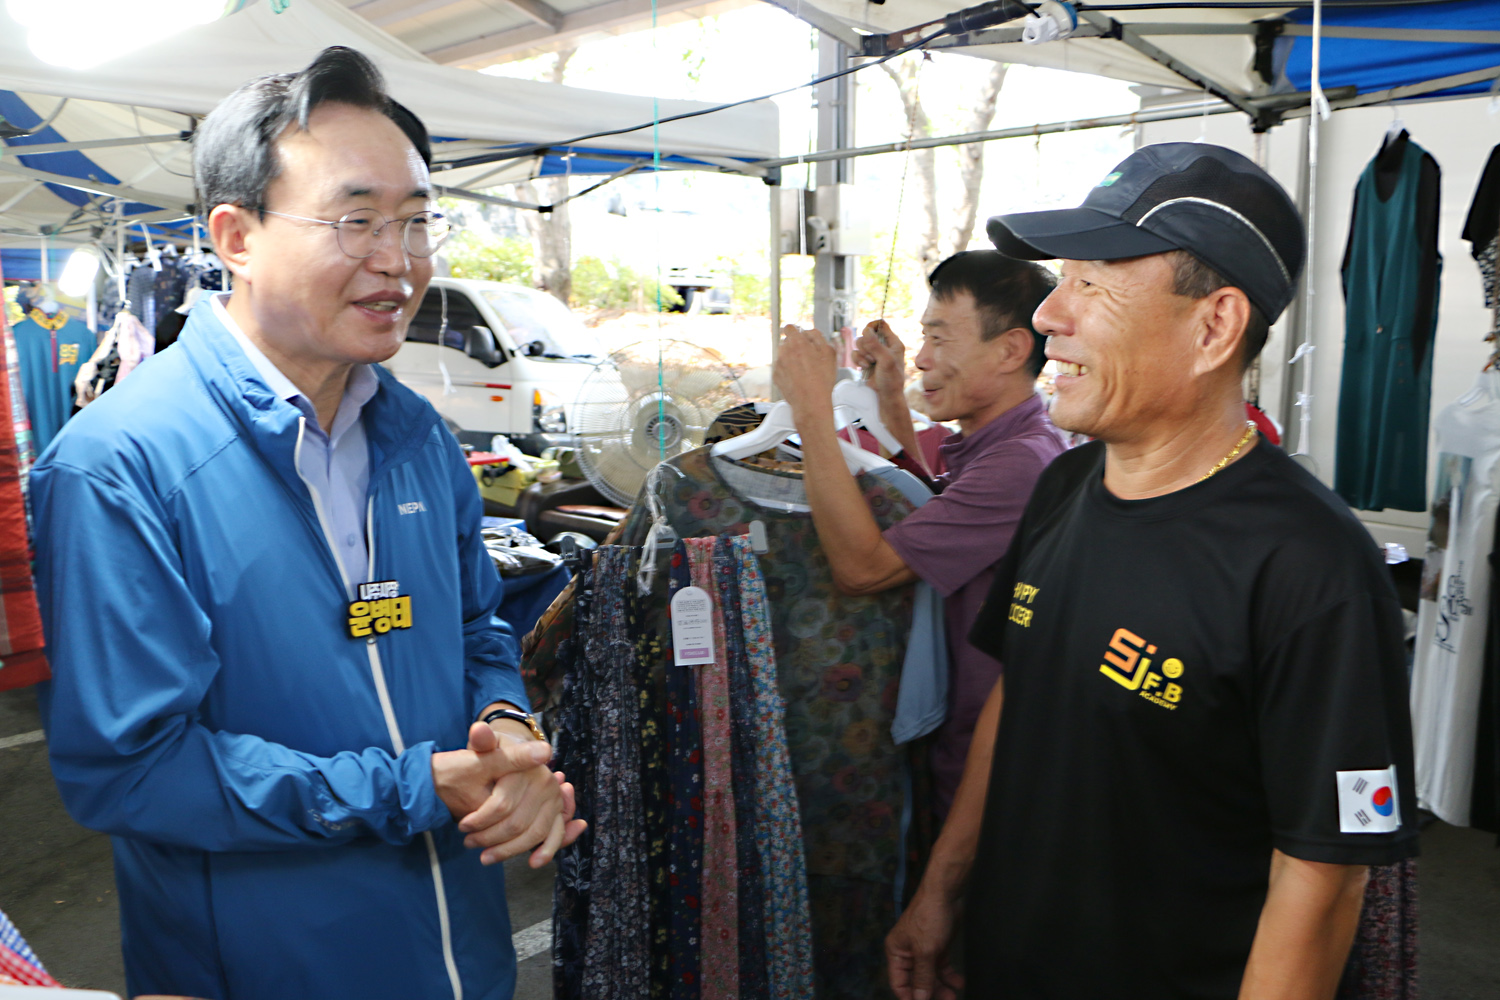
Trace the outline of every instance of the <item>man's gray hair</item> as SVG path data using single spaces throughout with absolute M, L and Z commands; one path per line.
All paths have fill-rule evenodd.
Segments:
M 252 80 L 225 98 L 199 126 L 193 138 L 193 165 L 198 214 L 204 217 L 219 204 L 231 204 L 263 212 L 266 187 L 281 172 L 274 142 L 292 125 L 305 131 L 312 111 L 323 103 L 336 102 L 381 112 L 398 125 L 430 168 L 431 152 L 427 129 L 414 114 L 388 96 L 382 74 L 366 56 L 345 46 L 325 48 L 308 67 L 296 73 L 268 75 Z

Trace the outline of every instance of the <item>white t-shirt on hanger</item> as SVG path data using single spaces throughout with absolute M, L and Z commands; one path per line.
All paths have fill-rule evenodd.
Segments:
M 1471 390 L 1442 410 L 1435 423 L 1436 449 L 1439 453 L 1437 482 L 1432 494 L 1432 516 L 1421 590 L 1411 692 L 1418 804 L 1450 824 L 1465 826 L 1470 819 L 1480 689 L 1483 673 L 1491 579 L 1490 556 L 1494 544 L 1496 515 L 1500 504 L 1500 370 L 1482 372 Z

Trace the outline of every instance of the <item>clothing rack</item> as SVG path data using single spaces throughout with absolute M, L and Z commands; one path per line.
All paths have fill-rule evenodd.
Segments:
M 586 970 L 627 968 L 631 960 L 650 970 L 644 987 L 683 1000 L 701 995 L 681 987 L 684 972 L 711 997 L 710 983 L 738 979 L 740 997 L 751 1000 L 766 976 L 782 995 L 864 999 L 884 987 L 883 941 L 917 876 L 931 836 L 931 780 L 922 733 L 898 745 L 894 736 L 909 677 L 921 670 L 907 662 L 907 650 L 931 650 L 933 634 L 918 642 L 916 585 L 855 599 L 838 592 L 807 515 L 768 502 L 793 499 L 801 478 L 730 459 L 713 458 L 707 446 L 670 459 L 648 478 L 648 488 L 612 544 L 584 554 L 584 571 L 528 638 L 522 667 L 533 701 L 558 733 L 558 765 L 576 785 L 581 818 L 590 819 L 592 833 L 559 855 L 559 895 L 554 923 L 556 996 L 643 996 L 634 980 L 599 993 Z M 782 725 L 792 790 L 779 798 L 794 804 L 798 833 L 769 838 L 801 847 L 814 951 L 811 992 L 785 985 L 795 978 L 791 946 L 773 947 L 770 927 L 790 927 L 784 907 L 799 896 L 788 884 L 787 866 L 744 854 L 742 847 L 767 843 L 758 831 L 761 775 L 769 773 L 766 742 L 751 742 L 732 724 L 749 697 L 744 680 L 765 679 Z M 716 638 L 690 648 L 715 648 L 715 665 L 679 663 L 679 629 L 670 609 L 689 582 L 709 595 Z M 859 482 L 879 526 L 888 526 L 920 505 L 905 490 L 929 491 L 907 472 L 860 472 Z M 742 548 L 771 596 L 762 610 L 737 598 L 723 573 L 683 580 L 694 558 L 727 559 L 718 546 Z M 713 791 L 734 822 L 696 816 L 697 829 L 731 831 L 696 848 L 680 834 L 694 825 L 694 814 L 655 815 L 654 802 L 679 811 Z M 646 828 L 646 913 L 639 916 L 633 831 L 599 843 L 628 813 Z M 661 892 L 659 879 L 691 880 L 697 874 L 701 911 Z M 674 748 L 693 744 L 695 724 L 702 746 L 720 754 L 713 774 L 700 753 L 697 773 Z M 722 909 L 735 899 L 737 930 L 705 928 L 714 898 Z M 746 899 L 724 889 L 730 871 L 762 890 Z M 602 905 L 590 889 L 619 876 L 629 891 L 607 889 Z M 763 554 L 744 533 L 752 521 L 765 527 Z M 588 941 L 599 934 L 624 944 L 589 953 Z M 765 621 L 759 642 L 744 641 L 747 621 Z M 754 653 L 767 665 L 760 671 L 733 665 Z M 606 755 L 591 741 L 600 733 L 612 742 Z M 618 749 L 617 740 L 638 748 L 634 758 Z M 694 772 L 703 794 L 687 791 Z M 715 943 L 738 940 L 743 952 Z M 687 939 L 704 942 L 696 954 Z

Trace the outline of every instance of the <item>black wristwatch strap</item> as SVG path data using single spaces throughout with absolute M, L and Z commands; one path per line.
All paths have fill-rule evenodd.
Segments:
M 546 737 L 533 715 L 512 709 L 502 708 L 490 712 L 483 716 L 481 721 L 488 724 L 498 719 L 509 719 L 520 723 L 528 727 L 536 740 L 546 741 Z

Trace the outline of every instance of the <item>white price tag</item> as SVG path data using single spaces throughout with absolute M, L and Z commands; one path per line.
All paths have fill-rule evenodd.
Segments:
M 675 664 L 679 666 L 710 664 L 714 662 L 713 620 L 713 604 L 710 595 L 701 588 L 690 586 L 678 591 L 672 598 L 670 606 L 670 618 L 672 626 Z

